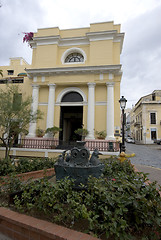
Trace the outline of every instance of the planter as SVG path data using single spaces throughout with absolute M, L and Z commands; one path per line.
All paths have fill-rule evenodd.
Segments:
M 43 170 L 42 170 L 30 172 L 19 174 L 17 174 L 17 178 L 18 176 L 21 180 L 22 178 L 22 181 L 26 181 L 31 178 L 34 179 L 41 178 L 45 176 L 51 176 L 55 174 L 55 172 L 54 168 L 49 168 L 51 169 Z
M 12 238 L 21 240 L 39 239 L 54 240 L 52 239 L 59 240 L 71 240 L 75 239 L 92 240 L 99 240 L 98 238 L 90 236 L 90 235 L 63 227 L 53 223 L 38 219 L 37 219 L 33 217 L 18 213 L 8 209 L 1 207 L 0 208 L 0 233 L 4 234 L 4 235 L 9 237 Z
M 47 177 L 51 176 L 55 174 L 55 172 L 54 168 L 49 168 L 51 169 L 42 170 L 34 171 L 25 173 L 17 174 L 16 176 L 22 181 L 26 181 L 31 178 L 33 179 L 42 178 L 45 176 Z M 8 176 L 4 176 L 4 177 L 1 178 L 4 179 L 2 178 L 6 179 L 10 177 Z M 2 184 L 4 184 L 3 182 Z

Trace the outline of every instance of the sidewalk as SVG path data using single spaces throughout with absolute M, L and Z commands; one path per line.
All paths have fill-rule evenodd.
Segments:
M 151 182 L 157 181 L 159 186 L 160 184 L 161 186 L 161 169 L 159 168 L 157 168 L 149 166 L 142 165 L 136 164 L 134 164 L 135 166 L 138 170 L 138 171 L 146 173 L 149 173 L 148 178 Z

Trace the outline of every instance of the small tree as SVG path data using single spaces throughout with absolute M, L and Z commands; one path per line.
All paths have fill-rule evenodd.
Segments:
M 27 129 L 30 122 L 36 122 L 37 120 L 42 118 L 42 113 L 39 111 L 33 113 L 31 109 L 32 98 L 28 97 L 24 98 L 19 92 L 19 90 L 17 86 L 10 85 L 6 85 L 6 86 L 5 90 L 0 89 L 0 139 L 2 143 L 6 150 L 5 151 L 5 158 L 8 158 L 10 150 L 14 143 L 15 139 L 17 139 L 19 134 L 26 134 L 28 133 Z

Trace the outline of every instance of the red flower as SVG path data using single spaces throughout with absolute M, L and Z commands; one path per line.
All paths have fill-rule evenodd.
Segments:
M 113 177 L 112 181 L 116 181 L 115 177 L 114 179 Z
M 159 232 L 155 231 L 154 232 L 158 239 L 160 239 L 160 236 Z
M 32 41 L 33 36 L 33 32 L 28 32 L 30 33 L 24 33 L 25 35 L 23 38 L 23 42 L 26 42 L 24 41 L 29 42 L 31 39 Z

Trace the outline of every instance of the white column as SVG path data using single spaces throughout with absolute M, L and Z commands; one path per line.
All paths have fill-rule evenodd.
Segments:
M 107 114 L 106 125 L 106 129 L 107 133 L 106 140 L 115 140 L 114 133 L 114 83 L 110 82 L 112 83 L 106 83 L 107 87 Z
M 32 86 L 33 90 L 32 95 L 32 106 L 31 106 L 33 114 L 34 113 L 36 113 L 38 109 L 38 105 L 39 93 L 39 85 L 35 84 L 33 85 Z M 36 122 L 31 122 L 29 126 L 29 132 L 28 137 L 35 137 L 36 135 Z
M 54 126 L 54 113 L 55 97 L 55 89 L 56 85 L 54 84 L 50 84 L 48 85 L 49 87 L 48 105 L 48 109 L 47 116 L 46 128 L 50 128 Z M 46 133 L 45 137 L 49 137 Z
M 95 85 L 97 84 L 93 83 L 88 83 L 88 105 L 87 122 L 87 129 L 89 132 L 88 137 L 87 135 L 86 139 L 94 139 L 94 131 L 95 115 Z

